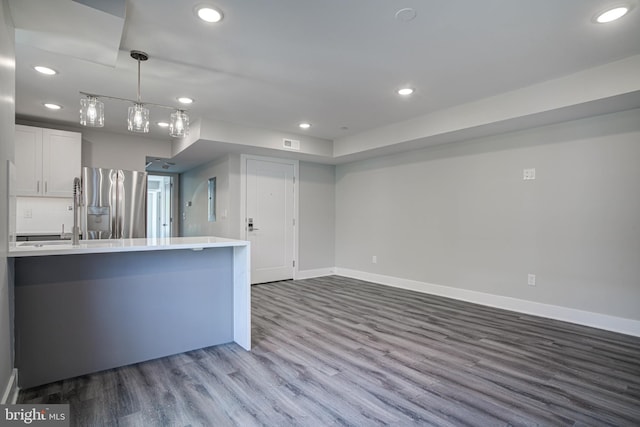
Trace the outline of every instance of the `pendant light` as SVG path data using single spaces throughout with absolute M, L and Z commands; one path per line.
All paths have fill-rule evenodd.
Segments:
M 177 110 L 171 114 L 171 118 L 170 122 L 169 127 L 170 136 L 175 137 L 183 137 L 188 134 L 189 118 L 187 114 L 182 110 Z
M 81 109 L 80 110 L 80 121 L 81 125 L 91 127 L 104 127 L 104 104 L 94 96 L 89 96 L 80 100 Z
M 143 104 L 139 103 L 135 103 L 134 106 L 130 106 L 128 109 L 128 130 L 133 132 L 148 133 L 149 131 L 149 110 L 145 108 Z
M 189 118 L 185 110 L 165 105 L 152 103 L 143 103 L 141 96 L 141 61 L 145 61 L 149 59 L 149 55 L 144 52 L 136 50 L 132 50 L 129 55 L 137 61 L 137 99 L 133 100 L 111 96 L 94 94 L 83 92 L 79 92 L 87 97 L 80 100 L 80 124 L 84 126 L 93 127 L 104 127 L 104 104 L 98 98 L 106 98 L 133 103 L 128 109 L 127 124 L 127 129 L 132 132 L 143 133 L 149 133 L 150 114 L 149 109 L 145 107 L 147 105 L 174 110 L 170 117 L 169 131 L 171 136 L 180 138 L 188 135 L 189 127 Z
M 140 62 L 148 60 L 148 55 L 143 52 L 134 50 L 130 52 L 131 57 L 137 60 L 138 77 L 137 84 L 137 101 L 134 105 L 129 107 L 128 112 L 128 130 L 134 132 L 148 133 L 149 129 L 149 110 L 142 105 L 140 86 Z

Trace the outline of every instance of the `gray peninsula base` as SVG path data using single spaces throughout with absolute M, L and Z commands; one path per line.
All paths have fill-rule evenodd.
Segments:
M 19 386 L 24 388 L 200 348 L 234 341 L 234 288 L 234 247 L 217 247 L 198 250 L 173 250 L 63 255 L 14 258 L 15 308 L 15 364 L 19 371 Z

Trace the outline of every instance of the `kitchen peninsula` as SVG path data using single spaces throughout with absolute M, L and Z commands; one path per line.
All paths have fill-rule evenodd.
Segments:
M 209 346 L 235 342 L 248 351 L 251 347 L 249 242 L 213 237 L 186 237 L 188 238 L 95 240 L 82 241 L 76 247 L 65 241 L 12 243 L 9 252 L 15 287 L 15 364 L 19 372 L 19 386 L 25 388 Z

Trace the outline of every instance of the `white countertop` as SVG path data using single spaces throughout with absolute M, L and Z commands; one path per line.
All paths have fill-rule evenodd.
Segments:
M 185 249 L 198 250 L 206 248 L 238 246 L 246 246 L 250 242 L 211 236 L 201 236 L 199 237 L 146 238 L 101 240 L 81 240 L 79 246 L 73 246 L 69 240 L 17 242 L 10 243 L 8 257 L 24 257 L 60 255 L 106 253 Z

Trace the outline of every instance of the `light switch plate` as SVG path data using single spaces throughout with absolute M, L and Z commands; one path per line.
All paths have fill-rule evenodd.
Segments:
M 535 168 L 526 168 L 528 169 L 523 169 L 523 180 L 535 180 L 536 178 L 536 173 Z

